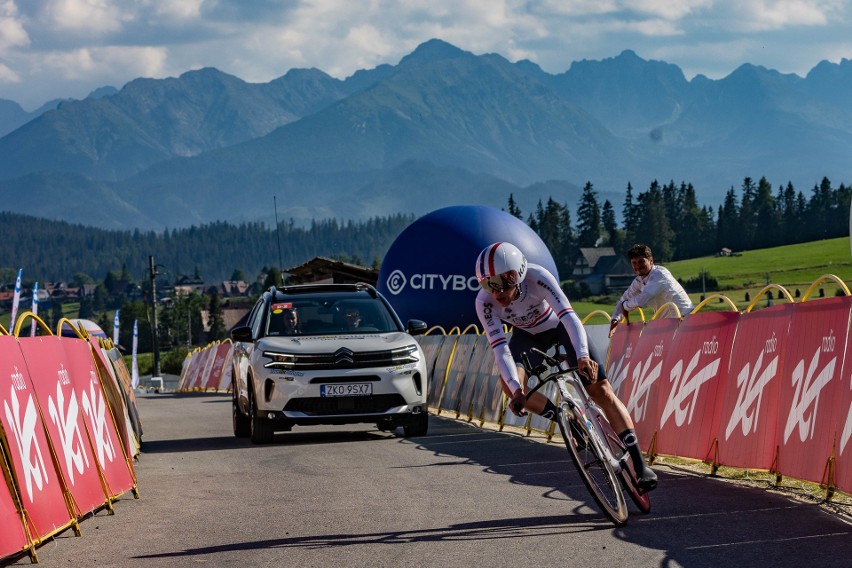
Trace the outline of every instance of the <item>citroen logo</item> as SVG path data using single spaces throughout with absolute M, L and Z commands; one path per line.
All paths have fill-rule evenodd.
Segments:
M 338 366 L 347 365 L 352 365 L 354 362 L 354 352 L 347 348 L 340 348 L 335 352 L 334 357 L 334 364 Z

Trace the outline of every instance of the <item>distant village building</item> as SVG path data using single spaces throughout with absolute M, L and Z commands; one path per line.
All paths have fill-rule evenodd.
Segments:
M 612 247 L 580 248 L 580 253 L 571 276 L 578 283 L 585 283 L 592 294 L 620 294 L 629 286 L 635 276 L 629 261 L 622 255 L 617 255 Z
M 316 257 L 300 265 L 283 270 L 288 275 L 287 284 L 324 283 L 353 283 L 364 282 L 374 286 L 378 283 L 379 270 L 324 257 Z

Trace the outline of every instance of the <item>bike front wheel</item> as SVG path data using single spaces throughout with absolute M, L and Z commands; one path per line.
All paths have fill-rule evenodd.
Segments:
M 558 422 L 563 439 L 581 478 L 593 497 L 607 517 L 618 527 L 626 524 L 628 517 L 628 510 L 618 477 L 606 457 L 600 454 L 590 432 L 589 426 L 579 411 L 575 412 L 569 405 L 563 403 L 560 409 Z

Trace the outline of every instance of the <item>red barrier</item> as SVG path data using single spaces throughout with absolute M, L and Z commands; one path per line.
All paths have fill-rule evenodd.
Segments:
M 792 304 L 782 304 L 741 315 L 731 358 L 729 381 L 720 413 L 721 421 L 717 436 L 719 441 L 718 463 L 744 468 L 770 469 L 774 460 L 777 442 L 777 426 L 784 354 L 788 350 L 789 340 L 788 331 L 794 308 Z
M 0 528 L 0 559 L 19 553 L 27 549 L 32 548 L 32 544 L 24 528 L 22 512 L 17 504 L 19 500 L 17 491 L 11 479 L 11 467 L 6 458 L 10 448 L 6 442 L 2 421 L 0 421 L 0 458 Z
M 200 388 L 203 379 L 206 368 L 207 369 L 209 359 L 213 350 L 209 347 L 205 347 L 200 352 L 196 354 L 197 357 L 192 374 L 189 378 L 189 382 L 184 386 L 184 390 L 194 390 Z
M 843 366 L 840 390 L 831 422 L 837 426 L 835 457 L 836 455 L 836 468 L 835 483 L 837 487 L 843 491 L 852 493 L 852 442 L 852 402 L 852 346 L 847 342 L 846 354 Z
M 646 416 L 659 416 L 656 443 L 656 452 L 700 459 L 706 458 L 718 431 L 720 402 L 724 396 L 728 381 L 729 359 L 739 316 L 739 312 L 706 312 L 689 315 L 680 324 L 665 355 L 662 370 L 662 379 L 657 381 L 656 392 L 649 399 Z
M 631 362 L 637 360 L 632 358 L 635 346 L 643 330 L 644 322 L 639 321 L 627 324 L 619 325 L 611 339 L 605 368 L 608 380 L 614 390 L 618 394 L 622 384 L 630 372 Z
M 80 397 L 87 384 L 88 377 L 79 377 L 69 371 L 60 337 L 54 336 L 19 337 L 19 343 L 31 377 L 36 395 L 44 414 L 44 421 L 57 458 L 58 468 L 74 502 L 74 512 L 78 517 L 110 503 L 102 485 L 81 409 Z
M 189 386 L 192 384 L 199 371 L 199 364 L 202 358 L 203 350 L 197 349 L 190 354 L 190 359 L 185 373 L 178 387 L 177 391 L 185 391 L 189 390 Z
M 226 356 L 223 364 L 223 368 L 217 390 L 222 391 L 227 391 L 231 390 L 233 381 L 233 346 L 231 343 L 227 343 Z
M 846 296 L 795 304 L 790 325 L 790 338 L 785 355 L 782 376 L 778 430 L 779 453 L 777 463 L 777 472 L 801 479 L 818 480 L 824 477 L 829 458 L 832 454 L 836 427 L 831 421 L 834 402 L 843 397 L 840 379 L 848 332 L 852 297 Z
M 221 343 L 210 347 L 213 352 L 208 365 L 208 370 L 201 385 L 202 390 L 216 390 L 219 384 L 226 359 L 231 346 L 227 343 Z
M 95 451 L 95 455 L 106 485 L 107 497 L 113 498 L 129 490 L 135 489 L 136 484 L 132 465 L 126 448 L 122 444 L 115 419 L 108 407 L 101 379 L 96 368 L 90 344 L 86 340 L 71 338 L 60 338 L 69 372 L 80 397 L 89 437 Z
M 64 483 L 57 473 L 55 456 L 49 441 L 38 398 L 18 340 L 11 336 L 0 336 L 0 418 L 10 450 L 11 469 L 21 496 L 21 503 L 34 534 L 34 539 L 46 538 L 76 523 L 76 518 L 70 511 L 64 495 Z
M 136 455 L 137 443 L 136 443 L 128 409 L 128 404 L 123 395 L 120 382 L 111 363 L 107 357 L 97 338 L 89 335 L 89 341 L 103 389 L 107 398 L 112 415 L 125 449 L 125 455 L 132 456 Z
M 219 344 L 217 351 L 216 359 L 211 372 L 211 378 L 208 382 L 209 389 L 219 390 L 222 382 L 225 370 L 230 363 L 230 356 L 232 345 L 230 342 Z
M 143 432 L 140 418 L 138 412 L 135 394 L 131 384 L 131 376 L 124 359 L 117 347 L 113 347 L 110 349 L 103 350 L 111 365 L 126 402 L 128 415 L 137 440 L 141 440 Z
M 656 408 L 654 413 L 648 411 L 654 405 L 655 393 L 658 387 L 656 384 L 662 375 L 664 363 L 680 320 L 676 318 L 663 318 L 647 322 L 631 354 L 632 367 L 621 382 L 617 394 L 624 403 L 633 418 L 639 439 L 644 445 L 651 441 L 658 427 L 661 408 Z

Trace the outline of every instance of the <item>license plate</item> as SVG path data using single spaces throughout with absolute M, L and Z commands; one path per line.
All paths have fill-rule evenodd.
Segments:
M 321 385 L 321 396 L 324 397 L 351 396 L 367 396 L 372 395 L 372 383 L 356 383 L 354 384 L 325 384 Z

